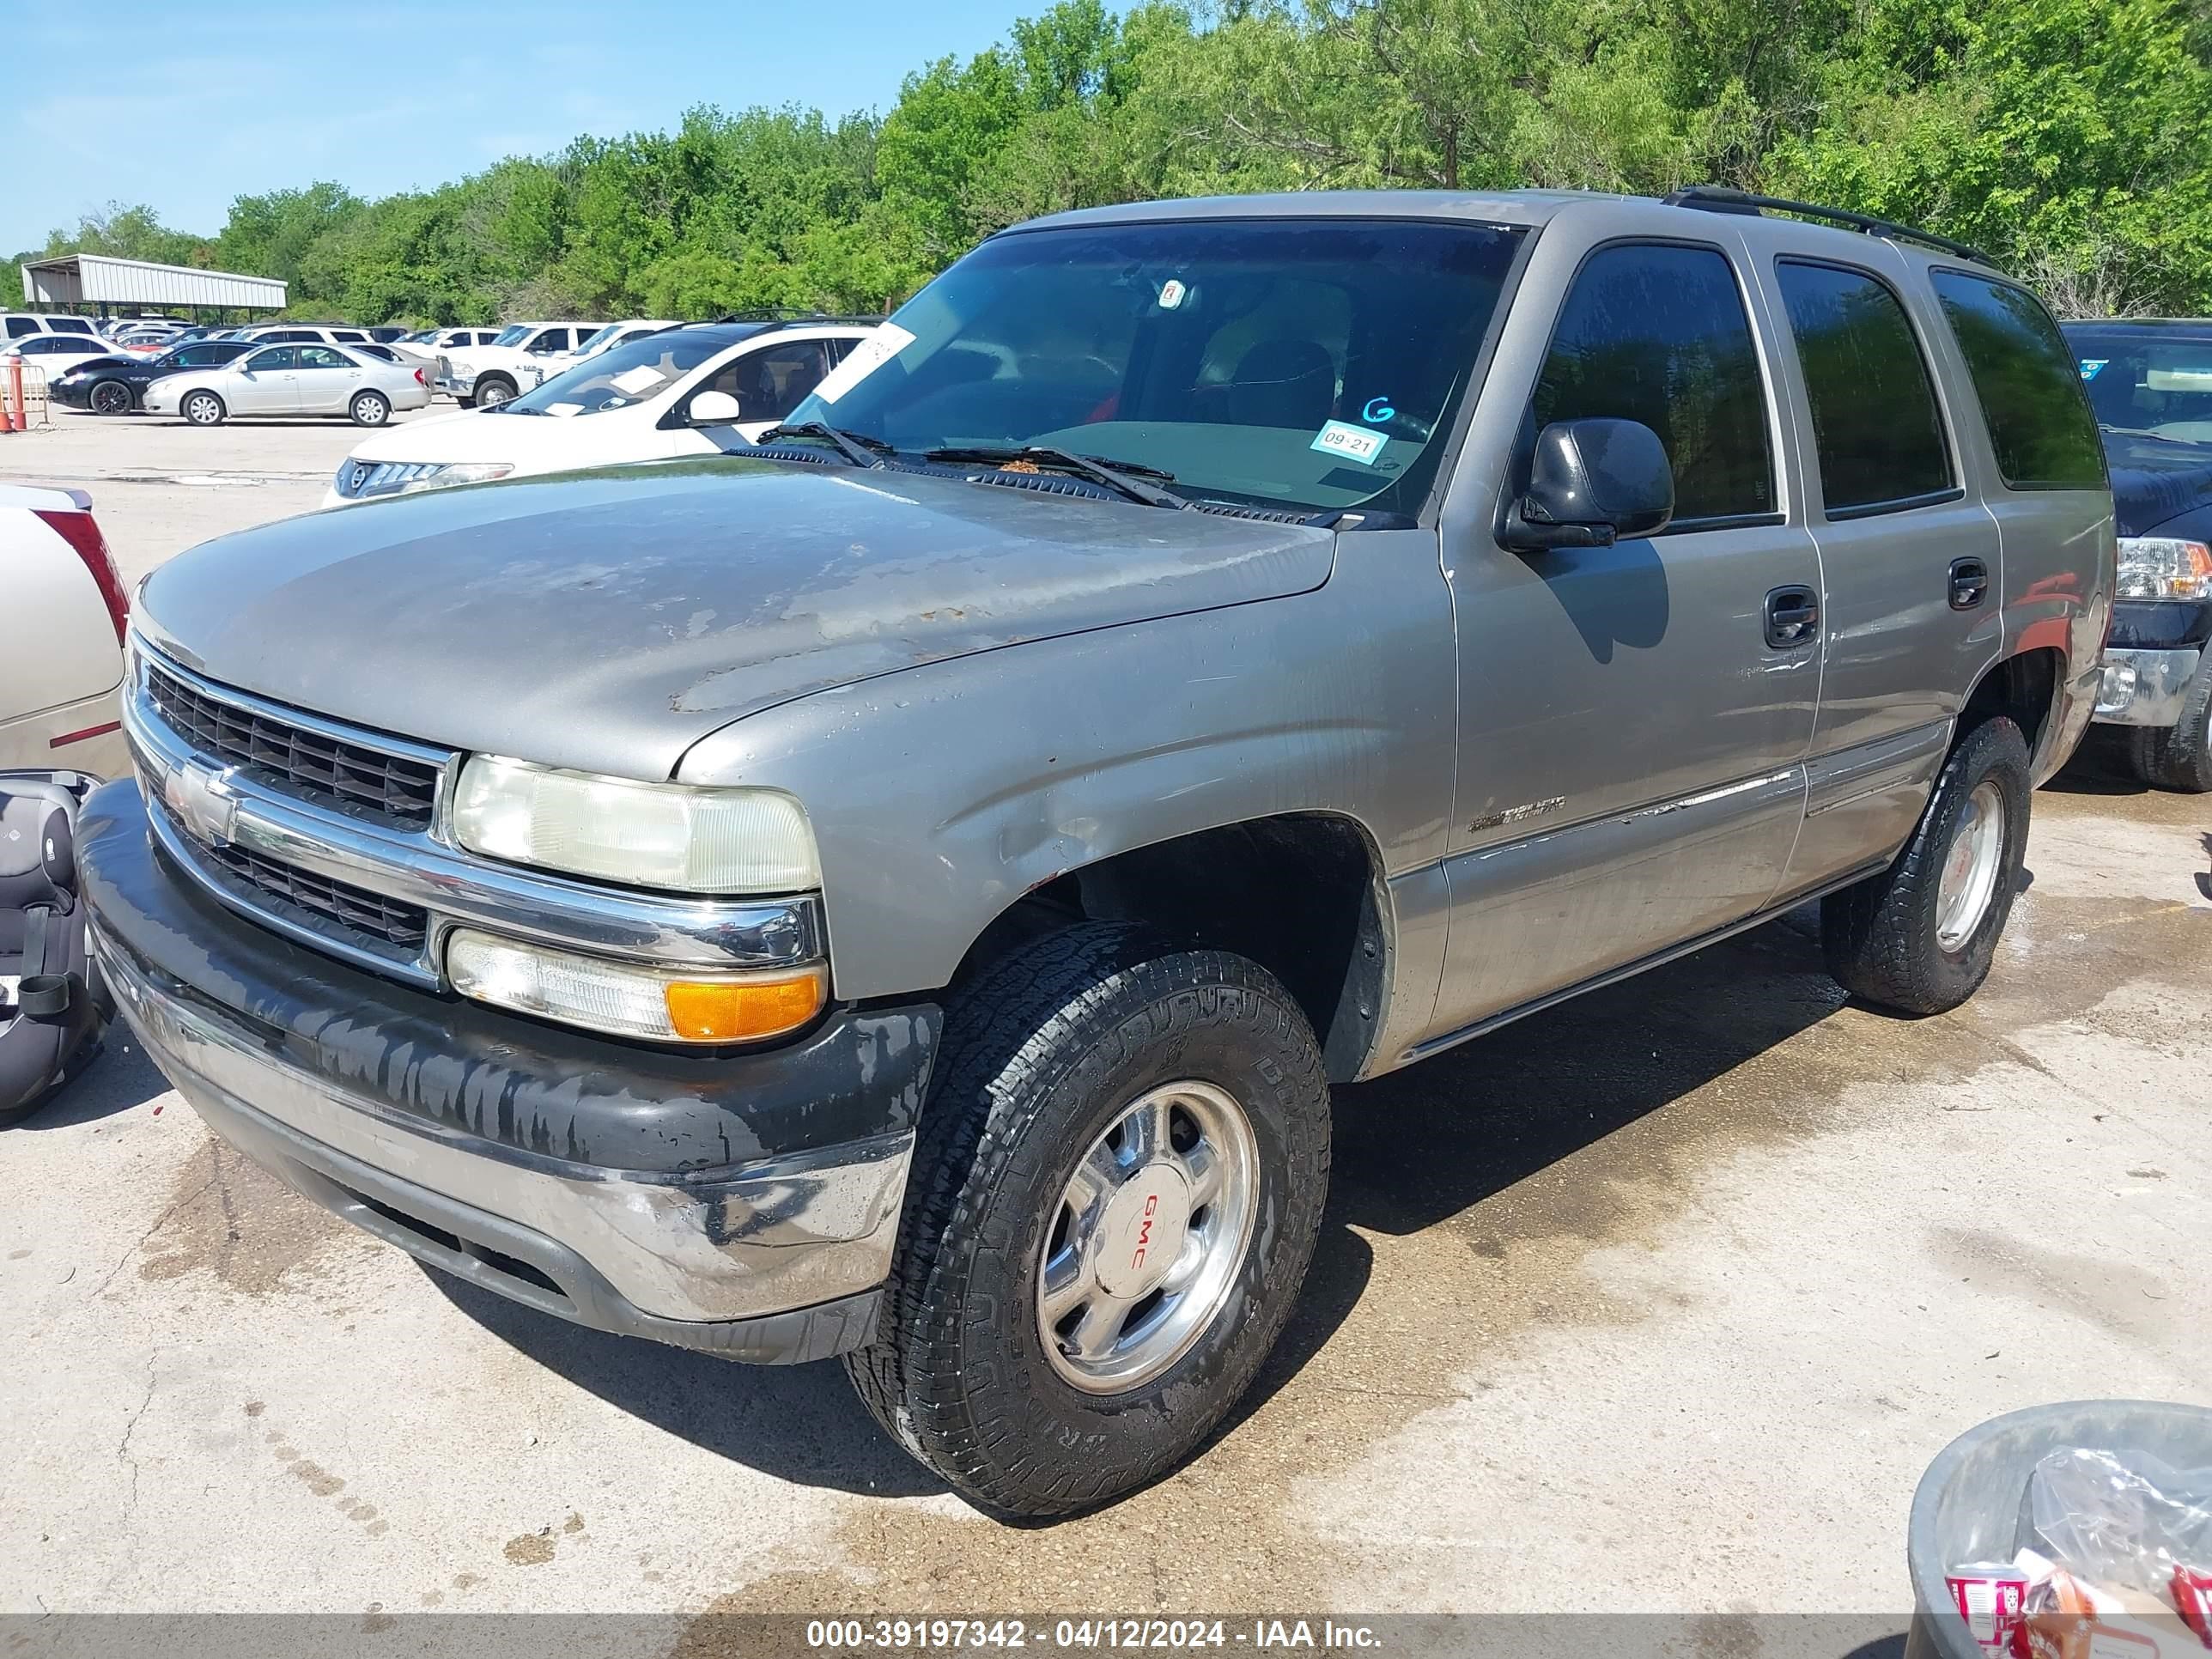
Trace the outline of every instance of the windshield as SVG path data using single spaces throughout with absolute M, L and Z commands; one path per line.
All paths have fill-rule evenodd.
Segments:
M 2106 336 L 2070 328 L 2064 330 L 2100 426 L 2125 432 L 2139 432 L 2172 441 L 2212 445 L 2212 339 L 2162 338 L 2139 331 Z
M 645 337 L 610 349 L 555 376 L 503 407 L 509 412 L 574 416 L 635 405 L 656 397 L 684 375 L 733 347 L 727 335 L 675 330 Z
M 604 344 L 617 333 L 622 325 L 610 324 L 599 329 L 580 343 L 575 349 L 576 355 L 580 356 L 587 355 Z
M 495 346 L 513 346 L 520 344 L 532 331 L 532 325 L 519 324 L 504 327 L 490 343 Z
M 1318 510 L 1363 507 L 1414 513 L 1425 495 L 1522 232 L 1474 224 L 1322 219 L 1297 221 L 1191 221 L 1015 232 L 988 241 L 927 287 L 787 417 L 828 422 L 912 453 L 945 447 L 1047 446 L 1172 474 L 1177 495 Z

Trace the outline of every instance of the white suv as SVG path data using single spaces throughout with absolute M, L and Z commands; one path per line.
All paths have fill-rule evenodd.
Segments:
M 0 338 L 16 338 L 40 333 L 70 333 L 99 338 L 92 319 L 67 314 L 21 312 L 0 313 Z
M 367 439 L 342 464 L 322 505 L 329 507 L 467 483 L 625 463 L 740 451 L 783 417 L 873 328 L 869 319 L 810 319 L 803 323 L 704 324 L 667 328 L 599 351 L 588 360 L 497 407 L 414 422 Z
M 434 388 L 453 397 L 465 409 L 477 404 L 494 409 L 560 371 L 547 367 L 547 359 L 565 356 L 599 331 L 599 325 L 589 323 L 538 321 L 510 324 L 487 346 L 471 348 L 463 355 L 447 355 Z

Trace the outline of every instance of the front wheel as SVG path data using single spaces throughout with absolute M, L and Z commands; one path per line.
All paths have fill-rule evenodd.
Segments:
M 220 397 L 210 392 L 200 391 L 187 394 L 181 403 L 180 411 L 186 422 L 204 427 L 221 424 L 227 417 L 227 410 Z
M 2130 727 L 2130 760 L 2133 771 L 2142 781 L 2155 787 L 2191 793 L 2212 793 L 2212 647 L 2208 647 L 2188 685 L 2179 719 L 2172 728 Z
M 925 1109 L 883 1322 L 872 1342 L 845 1362 L 862 1399 L 887 1431 L 973 1503 L 1000 1514 L 1035 1518 L 1073 1513 L 1113 1501 L 1163 1476 L 1193 1452 L 1243 1395 L 1286 1322 L 1319 1231 L 1329 1158 L 1329 1095 L 1318 1046 L 1304 1013 L 1273 975 L 1248 959 L 1214 951 L 1175 951 L 1124 925 L 1087 924 L 1038 940 L 986 973 L 949 1007 L 938 1078 Z
M 1870 1002 L 1918 1016 L 1945 1012 L 1963 1004 L 1984 983 L 2019 885 L 2028 831 L 2033 787 L 2028 747 L 2017 725 L 2006 717 L 1986 720 L 1960 739 L 1943 767 L 1918 827 L 1888 869 L 1823 900 L 1822 940 L 1829 971 L 1846 989 Z
M 90 396 L 90 406 L 96 412 L 104 416 L 114 416 L 127 413 L 131 407 L 132 400 L 129 387 L 125 383 L 116 380 L 102 380 L 93 386 Z
M 389 420 L 392 411 L 390 402 L 380 393 L 374 391 L 363 391 L 356 395 L 349 406 L 349 415 L 354 423 L 365 427 L 380 427 Z
M 501 379 L 488 379 L 479 381 L 475 390 L 474 401 L 477 407 L 485 410 L 496 409 L 513 399 L 516 393 L 514 387 Z

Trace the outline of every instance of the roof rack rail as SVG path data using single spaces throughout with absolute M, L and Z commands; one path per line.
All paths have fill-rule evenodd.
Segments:
M 1714 212 L 1760 216 L 1771 210 L 1832 223 L 1887 239 L 1912 242 L 1996 268 L 1997 262 L 1970 245 L 1902 224 L 1848 210 L 1789 199 L 1753 194 L 1723 186 L 1703 185 L 1680 188 L 1661 198 L 1665 204 Z

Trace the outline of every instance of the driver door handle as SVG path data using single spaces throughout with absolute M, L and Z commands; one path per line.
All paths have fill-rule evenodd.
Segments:
M 1809 642 L 1818 634 L 1820 621 L 1819 598 L 1814 588 L 1793 584 L 1774 589 L 1766 595 L 1765 605 L 1765 639 L 1770 647 L 1778 650 L 1794 649 Z

